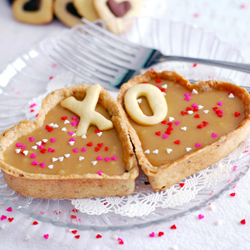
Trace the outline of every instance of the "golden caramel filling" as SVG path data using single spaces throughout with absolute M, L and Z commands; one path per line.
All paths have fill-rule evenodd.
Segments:
M 123 153 L 120 141 L 117 132 L 114 128 L 104 131 L 100 131 L 94 126 L 90 126 L 86 135 L 82 136 L 78 136 L 75 134 L 80 118 L 70 111 L 63 108 L 59 104 L 49 111 L 42 126 L 29 134 L 18 139 L 12 143 L 4 153 L 4 158 L 6 163 L 25 172 L 32 173 L 38 173 L 52 175 L 56 175 L 85 174 L 89 173 L 98 174 L 104 173 L 108 175 L 121 175 L 125 170 L 125 165 L 123 161 Z M 102 106 L 98 104 L 95 110 L 110 120 L 110 116 Z
M 193 152 L 205 146 L 214 142 L 224 135 L 237 128 L 245 116 L 245 109 L 241 100 L 234 95 L 223 91 L 191 92 L 186 89 L 182 86 L 166 80 L 157 81 L 152 79 L 149 83 L 159 87 L 166 99 L 168 106 L 168 113 L 166 118 L 160 123 L 150 126 L 144 126 L 137 123 L 130 119 L 130 122 L 136 131 L 142 144 L 143 151 L 151 164 L 157 166 L 172 162 L 182 157 L 186 154 Z M 151 116 L 153 114 L 145 97 L 139 97 L 137 101 L 144 114 Z

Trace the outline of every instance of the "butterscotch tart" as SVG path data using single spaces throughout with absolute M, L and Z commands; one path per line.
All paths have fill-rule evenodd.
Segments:
M 126 118 L 117 103 L 108 92 L 98 85 L 87 86 L 83 84 L 54 91 L 44 99 L 36 121 L 23 121 L 11 128 L 4 131 L 0 137 L 0 167 L 7 185 L 12 188 L 15 192 L 24 196 L 39 198 L 56 199 L 108 196 L 118 195 L 122 196 L 134 193 L 135 179 L 138 175 L 137 159 L 134 153 L 128 132 L 127 124 L 122 121 Z
M 233 84 L 216 80 L 202 81 L 192 84 L 181 76 L 174 72 L 165 71 L 160 73 L 153 71 L 149 71 L 144 74 L 138 76 L 126 83 L 122 85 L 118 97 L 118 102 L 126 115 L 131 139 L 134 146 L 139 165 L 147 176 L 151 186 L 156 191 L 164 190 L 179 182 L 185 178 L 202 170 L 221 160 L 237 148 L 239 144 L 247 138 L 250 132 L 250 96 L 245 89 Z

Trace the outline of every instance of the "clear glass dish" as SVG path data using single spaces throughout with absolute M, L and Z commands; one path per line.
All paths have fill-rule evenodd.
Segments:
M 234 186 L 240 178 L 246 174 L 249 168 L 250 154 L 243 150 L 248 143 L 249 139 L 241 147 L 240 151 L 229 158 L 223 159 L 222 164 L 230 161 L 230 167 L 227 173 L 222 173 L 216 181 L 211 179 L 209 185 L 200 188 L 200 183 L 195 184 L 196 191 L 190 199 L 180 204 L 176 201 L 167 207 L 156 205 L 152 211 L 142 216 L 130 216 L 112 212 L 105 212 L 100 214 L 80 213 L 72 204 L 71 200 L 51 200 L 28 198 L 17 194 L 10 189 L 5 182 L 2 174 L 0 171 L 0 199 L 9 205 L 34 218 L 54 225 L 79 229 L 109 230 L 124 229 L 135 227 L 144 227 L 154 223 L 171 220 L 199 209 L 221 196 L 224 192 Z M 31 106 L 35 99 L 39 103 L 45 95 L 54 89 L 82 83 L 81 79 L 61 66 L 59 61 L 53 60 L 44 46 L 45 42 L 52 49 L 56 39 L 52 37 L 34 46 L 7 65 L 0 74 L 0 132 L 25 119 L 34 119 L 40 105 Z M 222 42 L 214 35 L 183 23 L 147 18 L 132 19 L 132 24 L 121 37 L 142 45 L 159 49 L 163 53 L 177 55 L 243 62 L 243 58 L 239 51 L 234 49 L 228 44 Z M 195 65 L 191 63 L 167 62 L 155 66 L 155 70 L 174 70 L 185 77 L 193 81 L 214 79 L 225 80 L 240 85 L 249 86 L 249 74 L 205 65 Z M 217 164 L 202 173 L 198 173 L 183 181 L 187 183 L 189 179 L 197 179 L 203 175 L 209 175 L 217 169 Z M 141 174 L 137 181 L 137 191 L 141 192 L 139 188 L 145 177 Z M 173 189 L 177 192 L 181 189 L 177 183 Z M 65 31 L 61 36 L 68 35 L 69 31 Z M 99 198 L 105 204 L 105 199 Z M 115 97 L 117 92 L 111 93 Z M 232 168 L 237 165 L 237 169 Z

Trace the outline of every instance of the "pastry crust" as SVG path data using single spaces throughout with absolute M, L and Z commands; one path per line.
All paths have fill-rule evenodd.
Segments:
M 21 137 L 24 136 L 38 128 L 43 124 L 46 115 L 50 110 L 67 97 L 72 96 L 78 98 L 82 98 L 85 96 L 87 85 L 84 84 L 57 90 L 48 95 L 43 101 L 42 106 L 36 121 L 23 121 L 11 128 L 4 131 L 0 136 L 0 167 L 3 173 L 6 182 L 15 192 L 24 196 L 51 199 L 67 199 L 87 197 L 112 196 L 117 195 L 121 196 L 128 195 L 134 192 L 135 180 L 139 173 L 138 169 L 137 160 L 133 150 L 133 146 L 129 138 L 127 124 L 122 122 L 126 117 L 115 100 L 110 95 L 107 91 L 102 88 L 99 98 L 99 103 L 108 110 L 110 116 L 114 126 L 116 128 L 123 150 L 123 158 L 126 168 L 126 172 L 118 176 L 109 176 L 105 174 L 100 175 L 94 174 L 89 174 L 79 175 L 75 174 L 69 175 L 51 175 L 27 173 L 5 163 L 4 160 L 4 152 L 12 142 Z
M 250 133 L 250 96 L 245 89 L 233 84 L 225 82 L 213 80 L 209 81 L 201 81 L 191 85 L 190 82 L 175 72 L 166 71 L 159 73 L 153 71 L 149 71 L 144 74 L 136 77 L 125 84 L 123 84 L 117 98 L 119 104 L 122 108 L 124 113 L 126 112 L 124 105 L 124 96 L 127 90 L 136 84 L 149 81 L 149 80 L 157 78 L 172 81 L 183 86 L 187 89 L 192 91 L 194 88 L 200 92 L 204 92 L 214 90 L 223 90 L 228 92 L 232 92 L 242 100 L 245 107 L 245 117 L 236 129 L 221 137 L 215 142 L 200 149 L 194 152 L 188 153 L 186 155 L 171 163 L 158 166 L 154 166 L 148 161 L 142 149 L 141 143 L 136 132 L 127 119 L 131 139 L 134 145 L 136 156 L 137 156 L 139 165 L 147 176 L 151 186 L 156 191 L 158 191 L 167 189 L 176 183 L 191 175 L 200 171 L 212 165 L 225 157 L 238 147 L 239 144 L 247 138 Z

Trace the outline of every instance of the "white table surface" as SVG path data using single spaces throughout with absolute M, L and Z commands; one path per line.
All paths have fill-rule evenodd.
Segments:
M 5 210 L 10 206 L 0 204 L 0 216 L 5 215 L 14 219 L 11 223 L 7 220 L 0 221 L 0 249 L 6 250 L 13 249 L 85 249 L 179 249 L 250 249 L 250 197 L 249 192 L 250 172 L 240 180 L 235 189 L 228 191 L 212 204 L 214 209 L 212 210 L 207 207 L 176 220 L 155 225 L 140 229 L 123 230 L 101 232 L 89 231 L 77 231 L 81 238 L 77 239 L 67 228 L 59 228 L 46 223 L 38 222 L 38 225 L 32 225 L 34 220 L 16 210 L 9 212 Z M 212 0 L 208 1 L 204 0 L 194 1 L 188 0 L 144 0 L 144 5 L 141 16 L 150 16 L 178 21 L 183 21 L 189 24 L 195 25 L 218 36 L 220 40 L 231 43 L 233 47 L 239 49 L 244 57 L 246 62 L 250 63 L 250 0 Z M 47 36 L 63 30 L 67 28 L 56 19 L 49 25 L 36 26 L 19 23 L 14 20 L 7 0 L 0 0 L 0 70 L 16 56 L 26 50 L 33 44 Z M 124 245 L 119 245 L 116 236 L 124 241 Z M 102 235 L 102 239 L 95 239 L 98 232 Z M 178 227 L 175 231 L 169 228 L 174 224 Z M 201 220 L 197 219 L 199 214 L 206 216 Z M 239 222 L 243 219 L 247 220 L 245 226 Z M 165 233 L 161 238 L 157 236 L 160 231 Z M 157 237 L 148 237 L 153 231 Z M 235 197 L 229 195 L 233 192 L 237 193 Z M 49 234 L 49 238 L 45 239 L 44 234 Z M 31 238 L 26 240 L 27 235 Z

